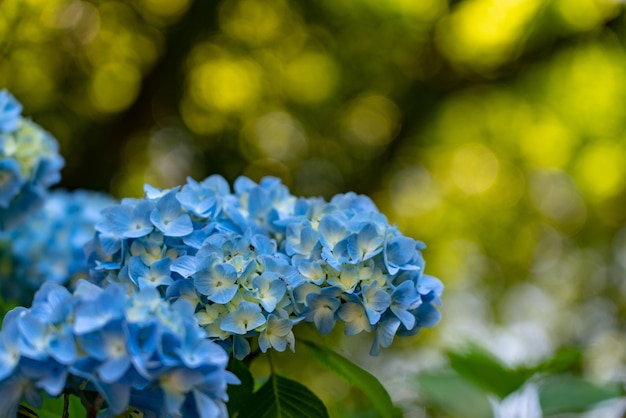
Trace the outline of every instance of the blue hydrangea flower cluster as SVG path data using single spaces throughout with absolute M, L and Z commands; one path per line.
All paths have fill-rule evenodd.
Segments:
M 371 354 L 376 355 L 381 347 L 389 347 L 395 335 L 411 335 L 438 322 L 440 314 L 434 305 L 439 304 L 443 287 L 440 281 L 423 273 L 422 244 L 404 236 L 386 220 L 369 198 L 351 193 L 335 196 L 329 203 L 320 198 L 296 198 L 277 178 L 267 177 L 257 184 L 245 177 L 236 179 L 232 194 L 227 182 L 220 176 L 212 176 L 201 182 L 190 180 L 182 187 L 162 191 L 146 185 L 144 199 L 124 199 L 120 205 L 105 209 L 94 240 L 87 246 L 94 281 L 99 284 L 124 283 L 136 289 L 158 288 L 167 300 L 187 299 L 196 307 L 196 316 L 211 338 L 231 343 L 235 357 L 243 359 L 250 351 L 249 339 L 257 336 L 260 349 L 264 352 L 271 347 L 279 351 L 294 347 L 293 326 L 302 321 L 312 322 L 323 335 L 329 333 L 338 321 L 344 323 L 346 335 L 352 335 L 364 331 L 375 333 Z
M 81 279 L 73 294 L 60 285 L 50 282 L 45 283 L 35 296 L 33 306 L 29 309 L 18 307 L 4 317 L 0 338 L 0 417 L 16 417 L 19 402 L 24 399 L 35 407 L 40 407 L 42 400 L 42 390 L 50 396 L 58 396 L 66 388 L 98 391 L 106 402 L 106 413 L 98 416 L 117 416 L 131 405 L 145 412 L 145 416 L 226 417 L 227 383 L 238 383 L 237 378 L 225 369 L 228 361 L 228 355 L 222 347 L 208 340 L 193 317 L 193 308 L 187 301 L 181 300 L 173 304 L 163 301 L 156 290 L 147 287 L 131 297 L 123 286 L 115 285 L 103 289 Z
M 4 90 L 0 90 L 0 231 L 11 229 L 23 222 L 29 214 L 41 205 L 49 187 L 57 183 L 60 179 L 60 171 L 64 164 L 64 160 L 59 154 L 57 142 L 52 136 L 32 121 L 21 116 L 22 107 L 11 94 Z
M 29 305 L 34 293 L 44 282 L 50 281 L 64 285 L 69 285 L 88 275 L 87 261 L 83 248 L 85 243 L 92 239 L 95 232 L 94 226 L 99 221 L 101 210 L 116 203 L 114 199 L 105 194 L 79 190 L 72 192 L 61 190 L 54 190 L 48 195 L 42 208 L 31 215 L 25 223 L 9 231 L 0 234 L 0 240 L 5 239 L 11 250 L 7 260 L 9 265 L 6 272 L 0 271 L 0 281 L 3 297 Z

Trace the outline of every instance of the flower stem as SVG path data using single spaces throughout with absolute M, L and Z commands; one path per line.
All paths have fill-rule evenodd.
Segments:
M 101 407 L 104 400 L 100 394 L 98 394 L 92 405 L 88 412 L 87 418 L 96 418 L 97 414 Z
M 63 411 L 62 418 L 69 418 L 69 394 L 66 392 L 64 392 L 64 398 Z

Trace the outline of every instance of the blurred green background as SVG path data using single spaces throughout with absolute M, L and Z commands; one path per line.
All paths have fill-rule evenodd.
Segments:
M 536 361 L 564 346 L 583 346 L 586 375 L 601 380 L 626 378 L 626 105 L 626 15 L 618 0 L 330 0 L 308 1 L 268 0 L 146 0 L 112 1 L 50 0 L 0 0 L 0 87 L 6 87 L 24 104 L 25 112 L 57 137 L 67 162 L 61 186 L 108 191 L 117 197 L 141 196 L 144 181 L 164 188 L 217 173 L 231 181 L 242 173 L 256 180 L 265 175 L 279 176 L 297 195 L 331 195 L 351 190 L 371 195 L 380 208 L 404 233 L 426 242 L 427 272 L 442 279 L 446 287 L 441 325 L 414 338 L 400 339 L 377 359 L 370 359 L 361 344 L 347 341 L 341 350 L 380 377 L 408 416 L 425 416 L 413 386 L 405 384 L 417 373 L 442 363 L 441 351 L 473 340 L 512 365 Z M 322 379 L 313 389 L 326 400 L 348 395 Z

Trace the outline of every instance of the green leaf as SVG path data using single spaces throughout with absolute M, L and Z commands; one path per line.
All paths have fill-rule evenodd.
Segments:
M 240 379 L 241 383 L 240 385 L 228 385 L 228 393 L 229 401 L 227 405 L 230 416 L 235 416 L 237 412 L 241 409 L 241 406 L 249 402 L 253 392 L 254 386 L 254 380 L 247 366 L 242 361 L 232 358 L 231 359 L 228 369 Z
M 492 410 L 486 396 L 485 392 L 456 373 L 449 371 L 435 373 L 425 373 L 418 376 L 419 391 L 421 395 L 420 405 L 424 406 L 423 403 L 435 405 L 450 416 L 461 418 L 484 418 L 492 416 Z
M 18 413 L 17 417 L 20 418 L 39 418 L 36 412 L 24 405 L 19 405 L 18 409 Z
M 58 418 L 62 416 L 64 402 L 63 395 L 56 398 L 52 398 L 45 396 L 43 398 L 43 403 L 41 408 L 34 408 L 24 402 L 20 405 L 20 413 L 23 413 L 22 408 L 25 411 L 29 410 L 35 413 L 34 417 L 45 418 Z M 69 396 L 69 416 L 73 418 L 86 416 L 86 412 L 78 397 L 74 396 Z M 31 415 L 19 415 L 19 417 L 31 418 Z
M 239 417 L 245 418 L 328 418 L 328 414 L 326 408 L 320 399 L 307 388 L 299 383 L 272 373 L 269 379 L 249 400 L 240 410 Z
M 580 348 L 572 347 L 568 348 L 564 348 L 555 353 L 555 355 L 548 359 L 541 362 L 535 366 L 529 369 L 529 373 L 537 373 L 558 374 L 566 372 L 575 373 L 580 373 L 582 369 L 582 360 L 583 356 Z
M 449 358 L 451 367 L 468 380 L 485 390 L 503 398 L 520 388 L 524 383 L 534 372 L 524 369 L 513 370 L 504 365 L 492 355 L 478 346 L 472 345 L 462 353 L 451 352 L 447 354 Z
M 589 409 L 597 403 L 607 400 L 620 397 L 624 395 L 624 391 L 621 384 L 596 385 L 581 378 L 571 377 L 557 377 L 545 381 L 541 386 L 539 391 L 540 403 L 543 411 L 545 415 L 561 413 L 581 412 Z
M 393 417 L 394 406 L 388 393 L 382 384 L 371 374 L 335 352 L 305 340 L 300 341 L 308 347 L 315 358 L 327 367 L 333 372 L 344 379 L 350 384 L 364 392 L 380 416 L 386 418 Z

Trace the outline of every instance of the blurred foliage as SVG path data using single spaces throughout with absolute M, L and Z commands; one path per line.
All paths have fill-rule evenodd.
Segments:
M 420 391 L 420 404 L 433 412 L 440 411 L 446 416 L 474 418 L 493 416 L 490 403 L 497 403 L 510 396 L 520 396 L 513 392 L 519 391 L 528 381 L 538 387 L 538 401 L 545 416 L 569 416 L 573 413 L 588 411 L 596 404 L 625 396 L 623 385 L 615 383 L 596 384 L 581 377 L 580 371 L 572 373 L 572 368 L 579 358 L 578 350 L 570 348 L 559 351 L 552 357 L 530 367 L 508 368 L 496 358 L 476 346 L 461 352 L 450 352 L 451 369 L 446 368 L 418 375 L 418 380 Z M 525 417 L 522 411 L 513 411 L 520 414 Z
M 427 272 L 441 278 L 447 286 L 441 326 L 417 339 L 400 341 L 398 351 L 388 351 L 421 368 L 448 360 L 427 348 L 453 347 L 468 339 L 487 347 L 508 365 L 537 361 L 565 345 L 583 346 L 583 370 L 594 379 L 626 379 L 626 210 L 626 18 L 623 5 L 615 0 L 327 0 L 299 2 L 286 0 L 127 0 L 0 0 L 0 87 L 10 88 L 31 116 L 58 138 L 66 161 L 62 186 L 108 191 L 119 197 L 141 195 L 144 181 L 160 187 L 181 184 L 188 175 L 198 178 L 217 172 L 232 180 L 241 173 L 257 179 L 264 175 L 278 175 L 297 195 L 329 195 L 350 190 L 369 194 L 404 233 L 426 241 Z M 388 362 L 362 358 L 390 385 L 395 400 L 416 396 L 405 388 Z M 364 353 L 354 344 L 347 348 L 356 358 Z M 416 358 L 414 347 L 424 347 Z

